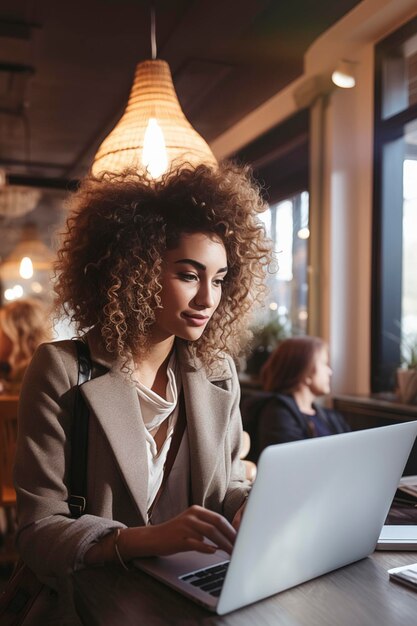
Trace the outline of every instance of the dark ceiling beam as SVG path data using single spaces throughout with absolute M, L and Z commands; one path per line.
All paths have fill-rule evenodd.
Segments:
M 0 62 L 0 72 L 17 73 L 27 73 L 32 75 L 35 73 L 35 69 L 33 66 L 21 64 Z
M 54 163 L 38 161 L 32 161 L 22 160 L 7 158 L 0 158 L 0 166 L 13 166 L 29 168 L 55 169 L 61 170 L 62 171 L 66 169 L 67 165 L 63 164 Z
M 72 191 L 76 190 L 79 184 L 79 181 L 75 179 L 57 178 L 23 175 L 14 174 L 8 176 L 8 183 L 11 185 L 25 186 L 32 187 L 50 189 L 58 189 L 68 191 Z
M 0 20 L 0 37 L 6 37 L 18 39 L 30 39 L 31 37 L 32 30 L 41 28 L 41 24 L 30 22 L 26 22 L 14 20 L 9 20 L 2 18 Z

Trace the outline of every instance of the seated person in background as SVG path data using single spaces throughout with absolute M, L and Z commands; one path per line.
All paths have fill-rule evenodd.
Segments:
M 328 346 L 321 338 L 309 336 L 299 336 L 283 340 L 271 355 L 261 370 L 261 380 L 264 391 L 273 393 L 264 402 L 257 421 L 259 452 L 268 445 L 345 432 L 351 430 L 339 413 L 333 410 L 323 408 L 314 403 L 315 399 L 330 392 L 330 382 L 332 371 L 329 364 Z
M 52 333 L 48 320 L 48 314 L 45 306 L 39 301 L 28 298 L 12 302 L 0 308 L 0 391 L 13 394 L 19 393 L 21 382 L 27 367 L 37 347 L 42 343 L 51 340 Z

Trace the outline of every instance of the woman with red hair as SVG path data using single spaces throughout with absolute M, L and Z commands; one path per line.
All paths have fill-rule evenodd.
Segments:
M 271 355 L 261 371 L 261 380 L 264 391 L 272 393 L 264 405 L 258 417 L 258 438 L 260 451 L 268 445 L 345 432 L 351 430 L 341 415 L 333 410 L 323 408 L 314 402 L 317 397 L 329 394 L 332 371 L 329 362 L 328 346 L 321 338 L 310 336 L 298 336 L 283 340 Z

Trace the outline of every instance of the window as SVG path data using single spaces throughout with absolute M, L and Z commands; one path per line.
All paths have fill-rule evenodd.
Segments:
M 307 276 L 309 225 L 309 197 L 307 191 L 303 191 L 271 206 L 264 218 L 267 231 L 274 243 L 274 248 L 279 269 L 278 273 L 268 276 L 268 294 L 266 304 L 270 315 L 275 313 L 281 322 L 291 334 L 305 334 L 307 330 L 308 311 L 307 306 Z
M 376 52 L 375 103 L 375 169 L 374 202 L 373 295 L 372 304 L 372 391 L 381 391 L 395 388 L 395 370 L 406 357 L 411 344 L 417 345 L 417 114 L 417 18 L 378 44 Z
M 255 175 L 265 189 L 270 209 L 262 216 L 267 232 L 273 241 L 279 271 L 268 277 L 269 292 L 265 304 L 265 311 L 257 322 L 264 323 L 277 319 L 289 334 L 303 334 L 307 332 L 308 315 L 307 300 L 308 295 L 307 276 L 309 229 L 308 163 L 309 153 L 309 115 L 307 110 L 303 110 L 242 149 L 235 157 L 252 166 Z

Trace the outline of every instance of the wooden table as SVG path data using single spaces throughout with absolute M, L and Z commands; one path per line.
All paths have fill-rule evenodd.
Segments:
M 155 626 L 171 624 L 177 626 L 213 625 L 234 626 L 406 626 L 417 623 L 417 593 L 390 581 L 387 572 L 388 568 L 417 562 L 417 552 L 376 552 L 370 557 L 224 616 L 217 616 L 198 606 L 139 571 L 126 572 L 117 566 L 82 570 L 73 576 L 75 605 L 84 623 L 90 626 L 122 626 L 150 625 Z

